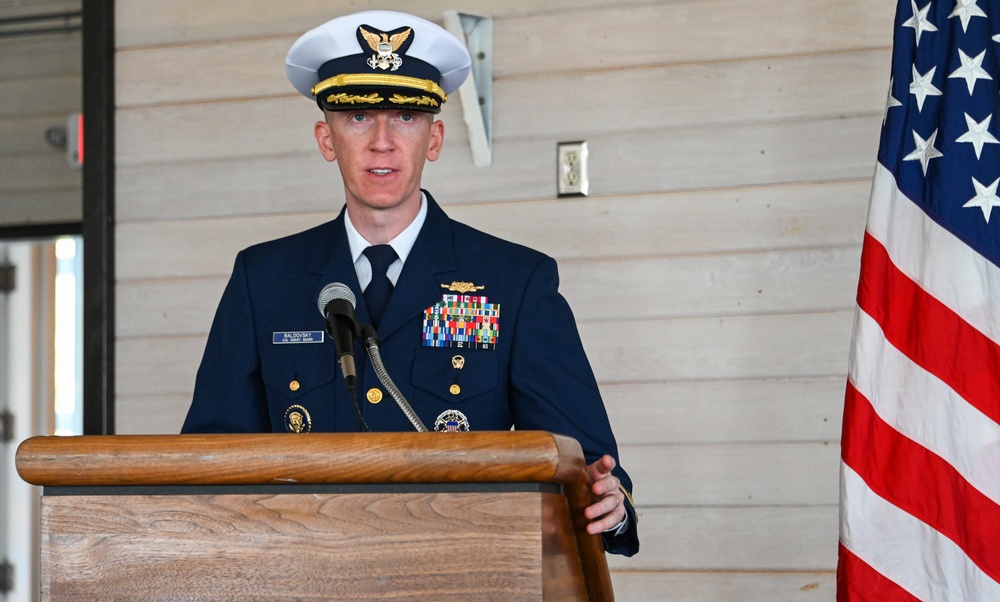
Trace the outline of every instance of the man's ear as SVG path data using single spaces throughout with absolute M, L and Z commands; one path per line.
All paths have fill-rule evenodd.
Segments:
M 314 126 L 314 135 L 321 154 L 327 162 L 332 162 L 336 160 L 336 153 L 333 147 L 332 140 L 332 134 L 331 127 L 326 120 L 316 122 Z
M 441 153 L 443 146 L 445 128 L 443 121 L 435 120 L 431 122 L 430 141 L 427 154 L 427 160 L 432 162 L 437 160 Z

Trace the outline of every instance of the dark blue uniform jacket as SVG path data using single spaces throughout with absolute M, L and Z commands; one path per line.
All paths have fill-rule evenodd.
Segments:
M 570 308 L 559 292 L 556 261 L 532 249 L 502 240 L 449 219 L 428 193 L 428 215 L 401 273 L 378 329 L 383 362 L 390 376 L 428 428 L 449 410 L 459 410 L 467 419 L 469 430 L 542 430 L 573 437 L 580 442 L 588 464 L 607 453 L 618 459 L 617 445 Z M 349 249 L 342 213 L 337 219 L 301 233 L 250 247 L 239 253 L 213 323 L 197 378 L 193 401 L 183 428 L 184 433 L 281 432 L 288 430 L 290 407 L 306 415 L 312 432 L 355 432 L 361 428 L 336 361 L 334 344 L 327 335 L 321 343 L 284 343 L 296 334 L 325 331 L 325 320 L 316 305 L 322 287 L 334 281 L 348 285 L 357 297 L 356 318 L 367 325 L 370 321 Z M 466 294 L 482 296 L 500 307 L 495 345 L 488 349 L 426 346 L 423 334 L 425 310 L 456 293 L 442 287 L 461 281 L 483 288 Z M 366 394 L 372 388 L 383 390 L 360 343 L 356 343 L 358 401 L 366 423 L 376 432 L 414 430 L 387 393 L 379 404 L 368 402 Z M 628 501 L 629 529 L 617 537 L 604 536 L 608 552 L 631 555 L 638 550 L 635 510 Z M 614 472 L 631 495 L 632 485 L 626 472 L 619 467 Z M 460 354 L 465 364 L 458 370 L 451 359 Z

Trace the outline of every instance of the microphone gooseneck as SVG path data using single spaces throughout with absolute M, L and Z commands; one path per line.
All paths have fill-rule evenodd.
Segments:
M 376 375 L 389 394 L 417 432 L 428 432 L 428 430 L 390 377 L 382 361 L 379 349 L 380 342 L 375 328 L 370 325 L 364 325 L 361 329 L 361 338 L 366 348 Z

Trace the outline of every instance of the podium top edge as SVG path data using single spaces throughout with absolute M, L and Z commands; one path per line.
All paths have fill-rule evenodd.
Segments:
M 51 436 L 35 437 L 22 442 L 16 454 L 16 469 L 23 480 L 35 485 L 54 487 L 168 485 L 358 484 L 383 483 L 547 482 L 569 485 L 587 479 L 582 451 L 575 439 L 540 431 L 503 431 L 463 433 L 343 433 L 271 434 Z

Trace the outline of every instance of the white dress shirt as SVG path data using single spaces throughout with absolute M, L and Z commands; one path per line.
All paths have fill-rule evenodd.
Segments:
M 393 248 L 399 258 L 388 267 L 387 276 L 395 287 L 405 261 L 413 246 L 425 220 L 427 212 L 427 202 L 425 196 L 421 191 L 421 204 L 417 215 L 411 224 L 392 240 L 387 243 Z M 372 275 L 370 262 L 363 252 L 367 247 L 372 246 L 357 230 L 353 224 L 348 210 L 345 214 L 345 227 L 353 262 L 357 275 L 358 281 L 362 291 L 366 289 L 371 280 Z

